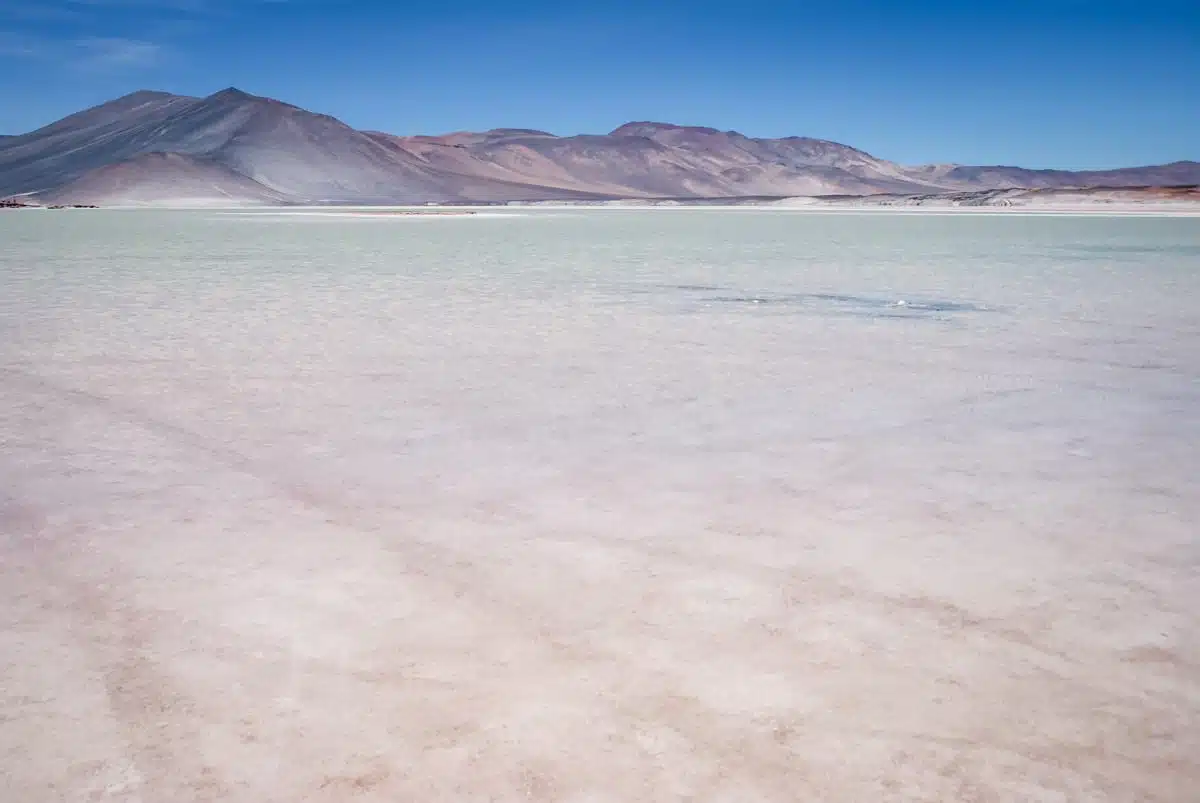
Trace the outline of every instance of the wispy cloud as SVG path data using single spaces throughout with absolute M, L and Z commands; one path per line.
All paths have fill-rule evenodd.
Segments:
M 42 43 L 35 38 L 18 32 L 0 31 L 0 57 L 19 58 L 34 58 L 40 55 L 43 49 Z
M 106 12 L 160 12 L 175 15 L 195 15 L 200 16 L 230 12 L 258 5 L 272 5 L 288 3 L 296 0 L 0 0 L 0 18 L 12 20 L 34 22 L 85 22 L 93 21 Z
M 80 70 L 107 72 L 144 69 L 157 65 L 168 51 L 162 44 L 145 40 L 117 37 L 88 37 L 72 39 L 55 39 L 8 31 L 0 31 L 0 59 L 17 59 L 35 61 Z
M 214 4 L 209 0 L 65 0 L 69 5 L 97 8 L 138 8 L 194 12 L 203 11 Z
M 250 8 L 310 1 L 306 0 L 0 0 L 0 60 L 35 59 L 69 68 L 110 71 L 143 69 L 155 66 L 171 55 L 179 56 L 184 48 L 180 40 L 241 14 Z
M 80 10 L 71 8 L 65 5 L 44 2 L 37 0 L 26 2 L 19 0 L 0 3 L 0 18 L 21 23 L 69 23 L 82 21 L 87 19 L 86 13 Z
M 188 12 L 200 12 L 228 10 L 232 8 L 259 5 L 287 3 L 291 0 L 59 0 L 69 5 L 97 8 L 138 8 Z
M 75 41 L 75 47 L 83 53 L 83 57 L 75 62 L 77 66 L 108 70 L 142 68 L 152 66 L 158 62 L 164 52 L 162 45 L 146 41 L 113 37 L 91 37 Z

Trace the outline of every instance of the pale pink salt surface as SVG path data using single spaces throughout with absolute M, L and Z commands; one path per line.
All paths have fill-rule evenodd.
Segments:
M 1192 228 L 988 229 L 989 221 L 925 220 L 918 231 L 850 217 L 799 225 L 787 218 L 606 213 L 413 227 L 355 222 L 342 231 L 293 221 L 234 225 L 205 214 L 109 213 L 86 228 L 21 231 L 0 259 L 0 622 L 0 759 L 6 799 L 171 801 L 518 800 L 1186 800 L 1200 785 L 1200 644 L 1196 641 L 1199 399 L 1195 275 L 1171 260 L 1200 245 Z M 786 295 L 868 289 L 885 298 L 972 298 L 980 310 L 891 319 L 891 308 Z M 1082 261 L 1048 255 L 1059 240 L 1123 249 Z

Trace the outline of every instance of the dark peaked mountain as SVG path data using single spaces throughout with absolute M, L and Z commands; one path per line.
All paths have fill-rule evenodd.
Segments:
M 0 194 L 24 194 L 57 187 L 73 180 L 89 170 L 116 162 L 137 154 L 139 149 L 130 146 L 128 132 L 156 124 L 181 107 L 194 103 L 195 99 L 154 92 L 137 92 L 106 104 L 80 112 L 26 135 L 13 137 L 0 143 Z
M 272 200 L 373 203 L 464 200 L 472 197 L 466 181 L 448 181 L 419 160 L 387 148 L 333 118 L 315 114 L 280 102 L 228 89 L 202 99 L 140 92 L 80 113 L 0 145 L 0 195 L 51 193 L 65 200 L 71 197 L 70 185 L 86 176 L 91 196 L 104 196 L 103 178 L 121 176 L 121 185 L 112 187 L 117 200 L 124 196 L 116 190 L 150 182 L 159 187 L 164 200 L 170 200 L 168 176 L 175 170 L 193 174 L 207 165 L 220 197 L 239 198 L 247 184 L 226 185 L 221 176 L 239 175 L 261 186 Z M 192 157 L 188 162 L 140 159 L 150 153 L 169 153 Z M 89 172 L 124 164 L 125 170 L 94 175 Z
M 356 130 L 334 118 L 230 88 L 201 99 L 144 90 L 84 111 L 27 134 L 0 138 L 0 197 L 21 196 L 62 203 L 133 204 L 210 203 L 393 203 L 669 197 L 673 198 L 936 192 L 981 189 L 1200 183 L 1200 164 L 1190 161 L 1155 167 L 1085 173 L 951 165 L 906 167 L 835 142 L 801 137 L 762 139 L 710 128 L 651 122 L 631 122 L 603 135 L 559 136 L 531 129 L 495 129 L 488 132 L 406 137 Z

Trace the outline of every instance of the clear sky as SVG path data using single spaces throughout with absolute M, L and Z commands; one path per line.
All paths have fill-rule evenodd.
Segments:
M 142 87 L 201 96 L 231 85 L 338 117 L 353 126 L 401 134 L 528 126 L 558 133 L 603 132 L 629 120 L 653 120 L 734 129 L 753 136 L 807 135 L 841 141 L 897 161 L 1100 168 L 1200 158 L 1200 0 L 556 0 L 0 0 L 0 133 L 19 133 Z

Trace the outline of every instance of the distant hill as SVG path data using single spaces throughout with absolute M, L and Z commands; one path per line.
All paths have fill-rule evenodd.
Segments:
M 632 121 L 606 134 L 562 137 L 531 129 L 502 129 L 431 136 L 404 136 L 356 130 L 334 118 L 231 88 L 201 99 L 144 90 L 78 113 L 25 135 L 0 137 L 0 197 L 23 196 L 47 202 L 115 204 L 248 203 L 389 204 L 640 198 L 710 198 L 893 194 L 1000 189 L 1187 184 L 1200 182 L 1200 164 L 1195 162 L 1082 173 L 997 166 L 902 166 L 840 143 L 803 137 L 761 139 L 712 128 Z
M 1005 188 L 925 194 L 883 194 L 868 196 L 829 196 L 805 199 L 786 199 L 773 202 L 782 205 L 797 205 L 802 201 L 807 206 L 970 208 L 974 207 L 1039 209 L 1074 209 L 1095 211 L 1105 209 L 1136 208 L 1140 210 L 1155 208 L 1162 211 L 1200 209 L 1200 187 L 1193 185 L 1132 187 L 1095 186 L 1079 188 Z

